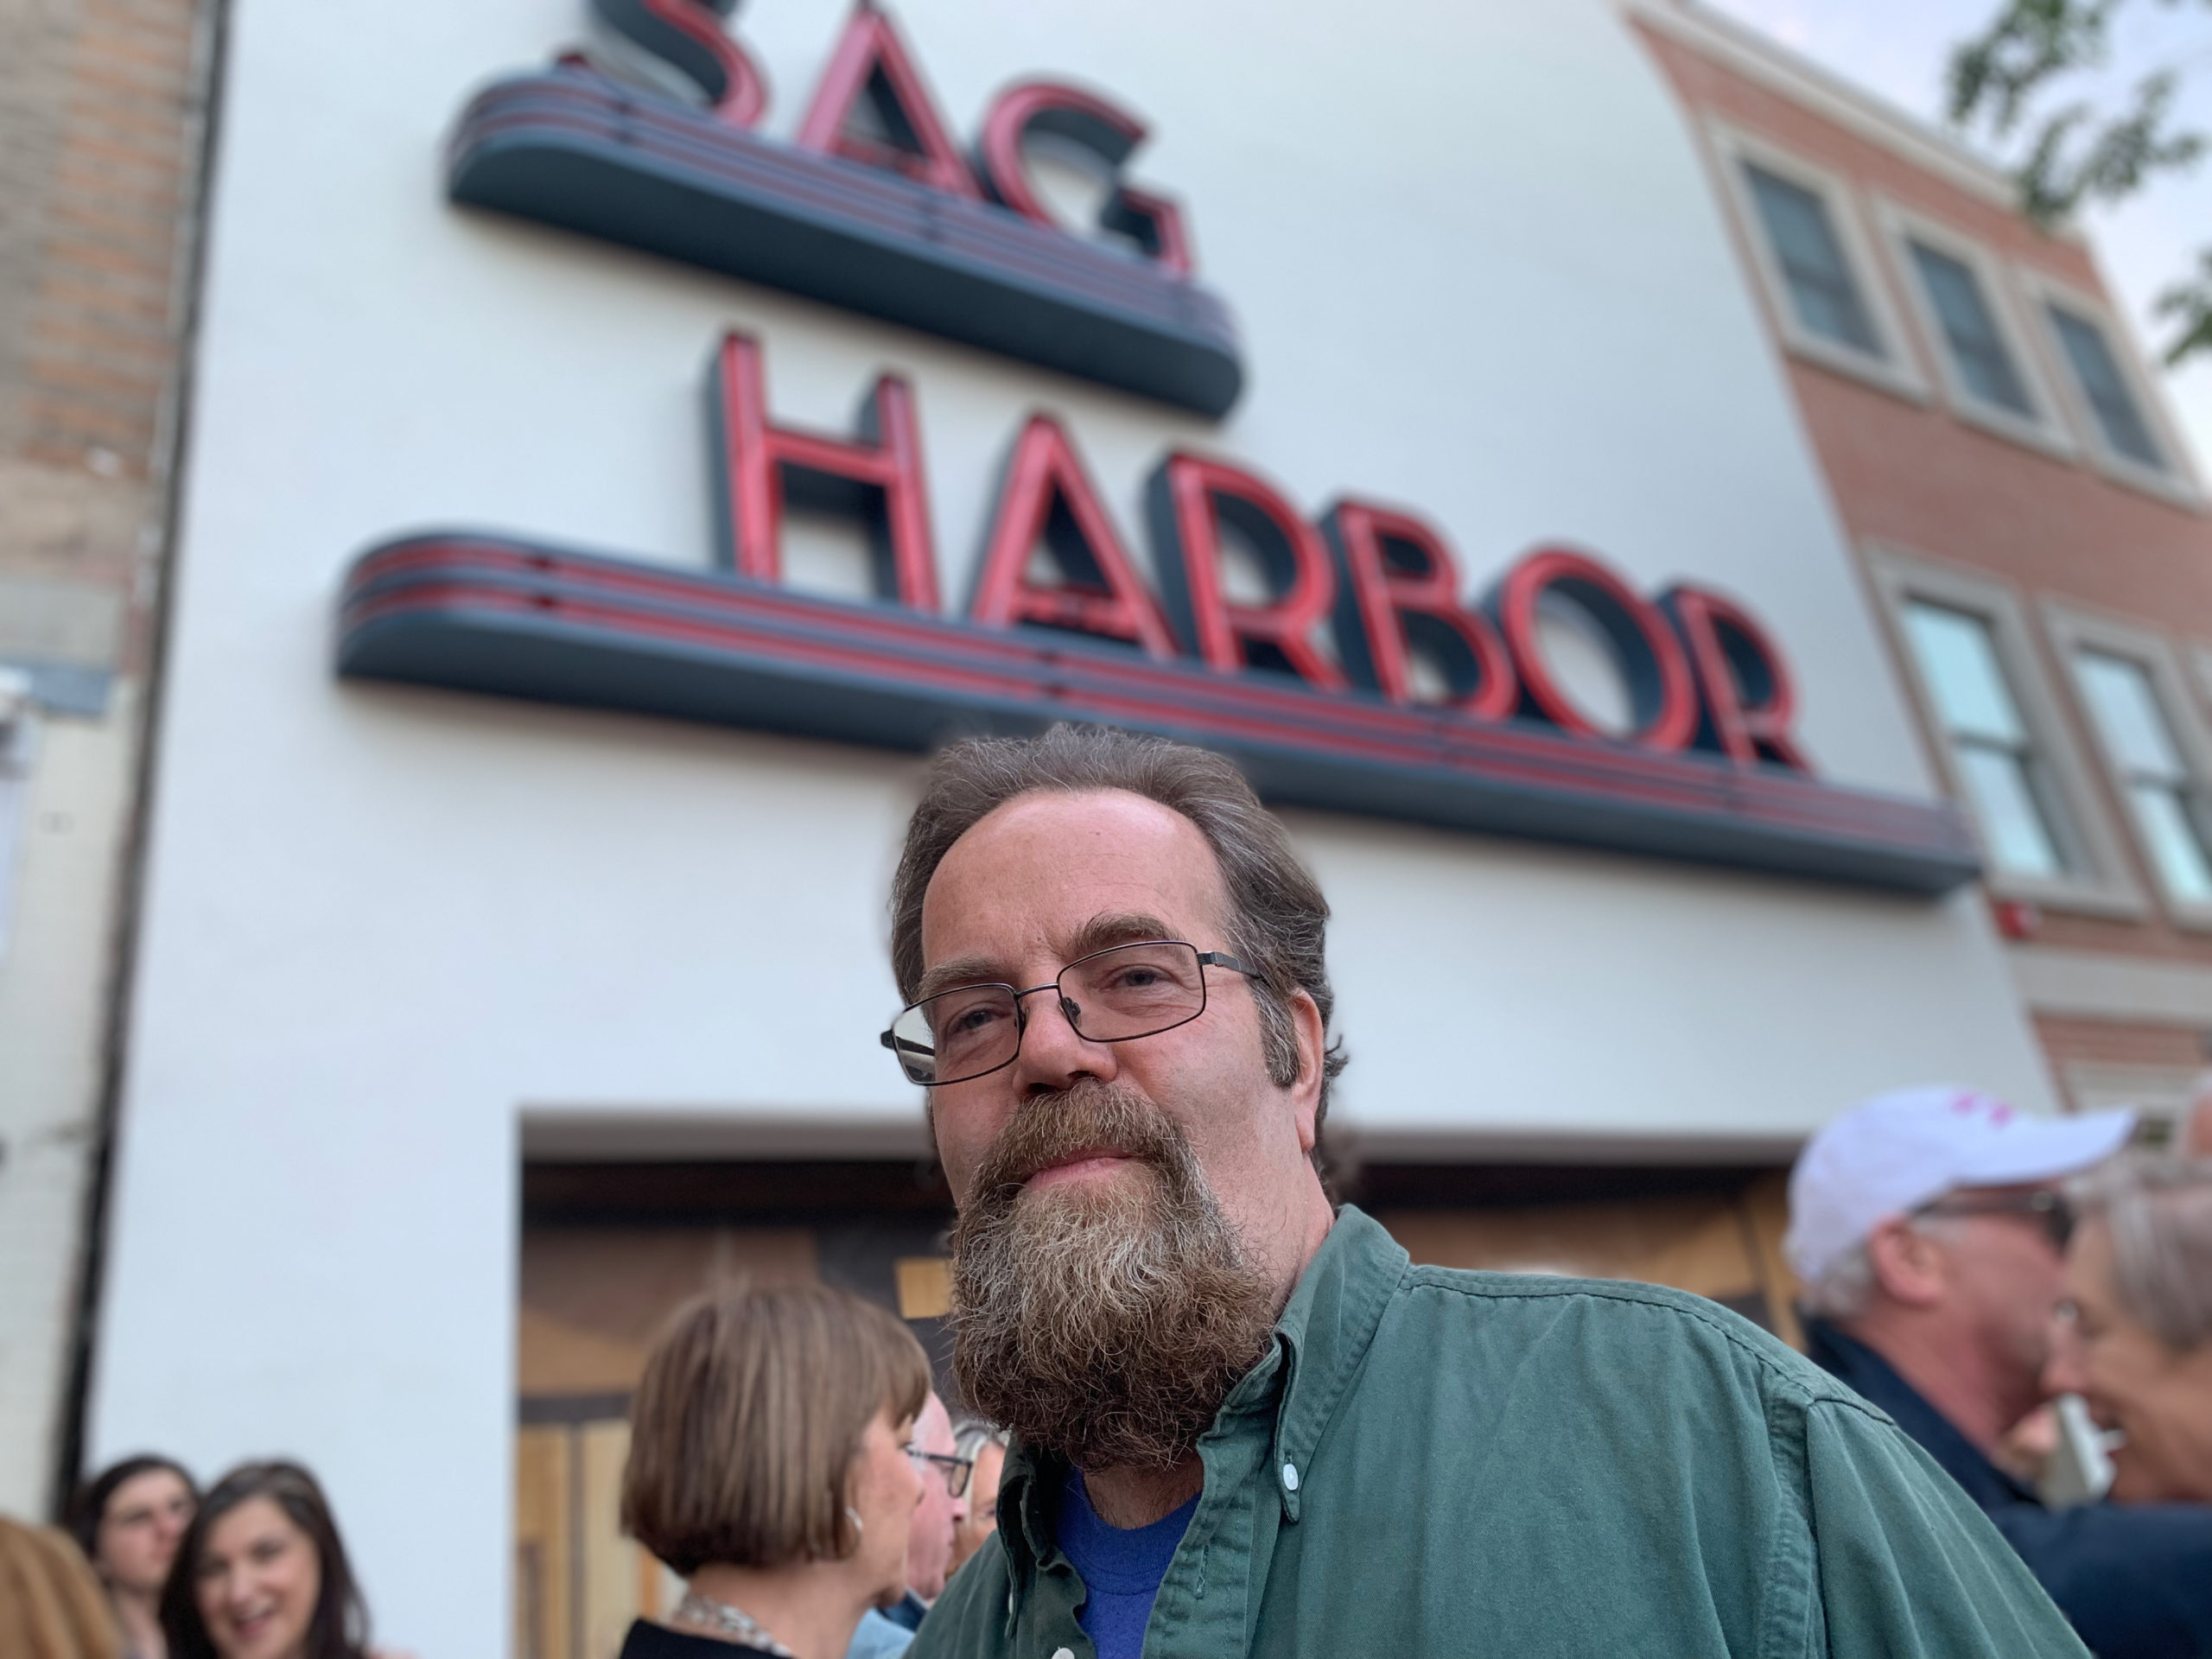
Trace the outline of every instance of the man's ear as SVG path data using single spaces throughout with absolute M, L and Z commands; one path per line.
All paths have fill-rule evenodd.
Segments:
M 1948 1261 L 1941 1243 L 1902 1217 L 1891 1217 L 1878 1224 L 1868 1237 L 1866 1248 L 1877 1285 L 1892 1300 L 1911 1307 L 1931 1307 L 1942 1302 L 1948 1284 Z
M 1319 1109 L 1325 1074 L 1326 1030 L 1317 1004 L 1308 993 L 1300 988 L 1287 1001 L 1299 1058 L 1298 1077 L 1290 1090 L 1301 1150 L 1310 1156 L 1317 1145 Z

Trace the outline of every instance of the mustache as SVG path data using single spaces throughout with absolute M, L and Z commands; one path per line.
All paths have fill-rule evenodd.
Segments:
M 1043 1170 L 1084 1155 L 1117 1155 L 1146 1164 L 1164 1176 L 1176 1177 L 1188 1161 L 1187 1142 L 1173 1120 L 1145 1097 L 1100 1079 L 1085 1077 L 1064 1090 L 1030 1096 L 993 1141 L 979 1166 L 970 1205 L 989 1211 L 1009 1207 L 1030 1179 Z

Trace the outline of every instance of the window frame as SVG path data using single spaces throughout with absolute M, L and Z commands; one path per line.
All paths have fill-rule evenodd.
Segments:
M 1911 641 L 1905 616 L 1910 602 L 1918 600 L 1955 609 L 1982 619 L 2051 792 L 2066 821 L 2048 826 L 2061 849 L 2081 867 L 2053 878 L 2003 871 L 1986 853 L 1982 882 L 1992 894 L 2057 910 L 2120 919 L 2140 919 L 2149 907 L 2122 849 L 2121 835 L 2098 791 L 2038 651 L 2019 591 L 1993 576 L 1878 544 L 1866 549 L 1866 557 L 1896 658 L 1937 777 L 1981 842 L 1981 830 L 1954 756 L 1946 726 Z
M 2173 892 L 2130 803 L 2128 775 L 2106 741 L 2101 723 L 2079 680 L 2075 656 L 2085 649 L 2131 662 L 2143 669 L 2188 777 L 2190 794 L 2212 809 L 2212 740 L 2173 644 L 2156 632 L 2115 617 L 2047 600 L 2042 605 L 2043 620 L 2114 803 L 2126 825 L 2133 845 L 2167 914 L 2178 925 L 2196 931 L 2212 931 L 2212 900 L 2191 901 Z M 2202 836 L 2209 859 L 2212 859 L 2212 832 Z M 2208 814 L 2206 830 L 2212 831 L 2212 814 Z
M 1959 420 L 2048 454 L 2071 459 L 2080 453 L 2040 354 L 2034 347 L 2006 268 L 1983 244 L 1878 194 L 1873 207 L 1896 276 L 1934 364 L 1947 407 Z M 1911 253 L 1914 241 L 1965 264 L 1978 283 L 1999 339 L 2035 413 L 2031 416 L 1978 397 L 1958 370 L 1947 332 Z
M 2016 265 L 2017 277 L 2037 315 L 2036 338 L 2063 409 L 2082 453 L 2104 476 L 2174 505 L 2202 511 L 2204 502 L 2194 461 L 2160 389 L 2141 363 L 2133 337 L 2103 299 L 2037 270 Z M 2152 467 L 2113 448 L 2075 371 L 2050 312 L 2055 308 L 2071 311 L 2099 330 L 2153 441 L 2166 457 L 2166 467 Z
M 1917 404 L 1926 404 L 1931 397 L 1911 334 L 1904 323 L 1849 181 L 1841 175 L 1817 165 L 1726 123 L 1708 117 L 1704 124 L 1723 189 L 1780 340 L 1788 353 Z M 1820 200 L 1883 352 L 1874 356 L 1806 329 L 1799 321 L 1788 281 L 1744 169 L 1748 163 L 1811 193 Z

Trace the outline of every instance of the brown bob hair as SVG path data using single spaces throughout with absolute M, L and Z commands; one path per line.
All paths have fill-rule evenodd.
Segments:
M 622 1484 L 622 1529 L 675 1573 L 687 1578 L 709 1563 L 762 1567 L 848 1556 L 859 1538 L 848 1514 L 847 1476 L 870 1421 L 883 1409 L 900 1422 L 918 1414 L 931 1384 L 928 1360 L 913 1334 L 888 1312 L 838 1288 L 807 1286 L 708 1293 L 678 1310 L 650 1356 L 630 1408 L 631 1443 Z

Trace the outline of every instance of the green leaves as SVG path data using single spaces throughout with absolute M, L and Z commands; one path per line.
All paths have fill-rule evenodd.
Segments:
M 2186 170 L 2202 159 L 2212 136 L 2177 124 L 2172 111 L 2183 64 L 2206 58 L 2202 50 L 2140 75 L 2117 104 L 2090 95 L 2039 110 L 2045 95 L 2088 79 L 2108 61 L 2113 18 L 2130 0 L 2008 0 L 1984 31 L 1956 47 L 1947 73 L 1948 114 L 1955 125 L 2004 148 L 2024 137 L 2013 171 L 2022 211 L 2038 226 L 2050 227 L 2087 204 L 2122 200 L 2150 187 L 2160 175 Z M 2160 296 L 2157 314 L 2180 319 L 2183 331 L 2165 348 L 2169 364 L 2212 346 L 2212 251 L 2200 255 L 2196 270 Z M 2155 0 L 2161 10 L 2212 10 L 2212 0 Z

